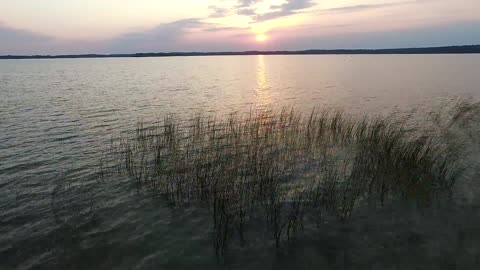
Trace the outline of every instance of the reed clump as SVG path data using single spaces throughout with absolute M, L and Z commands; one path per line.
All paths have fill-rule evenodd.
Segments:
M 391 200 L 403 199 L 413 201 L 422 206 L 428 206 L 440 195 L 449 193 L 460 170 L 457 153 L 441 137 L 416 131 L 407 131 L 402 123 L 388 117 L 354 118 L 340 110 L 313 110 L 308 116 L 291 109 L 284 108 L 278 111 L 252 110 L 248 113 L 236 113 L 220 118 L 210 115 L 198 115 L 189 120 L 183 121 L 172 116 L 168 116 L 153 124 L 139 123 L 136 130 L 113 141 L 102 162 L 100 172 L 102 176 L 113 174 L 126 174 L 140 186 L 147 187 L 162 194 L 171 206 L 194 205 L 210 209 L 214 231 L 214 245 L 218 255 L 225 251 L 232 239 L 246 241 L 252 224 L 265 227 L 278 248 L 284 241 L 291 241 L 304 227 L 306 222 L 318 222 L 326 215 L 336 216 L 340 221 L 347 221 L 352 212 L 360 205 L 381 205 Z

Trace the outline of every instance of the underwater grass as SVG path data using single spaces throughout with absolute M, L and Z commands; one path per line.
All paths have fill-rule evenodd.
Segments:
M 214 234 L 213 241 L 217 255 L 222 255 L 233 238 L 245 243 L 252 224 L 261 224 L 267 231 L 278 248 L 284 241 L 291 241 L 304 227 L 306 222 L 320 222 L 325 215 L 333 215 L 345 223 L 359 205 L 383 205 L 389 201 L 398 199 L 412 201 L 423 207 L 431 205 L 435 199 L 449 194 L 461 170 L 458 161 L 458 150 L 436 134 L 408 130 L 402 122 L 389 117 L 372 117 L 354 118 L 340 110 L 313 110 L 308 116 L 292 109 L 284 108 L 280 110 L 252 110 L 247 113 L 233 113 L 223 118 L 212 115 L 198 115 L 186 121 L 168 116 L 153 124 L 139 123 L 135 131 L 122 136 L 117 140 L 113 140 L 100 165 L 100 176 L 127 174 L 138 186 L 146 187 L 163 195 L 171 206 L 195 205 L 208 208 L 211 214 Z M 451 118 L 464 119 L 461 115 L 455 115 Z

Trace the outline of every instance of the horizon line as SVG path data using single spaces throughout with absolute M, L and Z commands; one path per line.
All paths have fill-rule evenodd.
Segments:
M 187 56 L 214 56 L 269 55 L 312 55 L 317 54 L 321 55 L 348 54 L 475 54 L 480 53 L 480 44 L 473 45 L 453 45 L 429 47 L 414 47 L 392 48 L 368 49 L 317 49 L 295 50 L 259 50 L 237 51 L 202 52 L 200 51 L 157 52 L 135 53 L 119 53 L 105 54 L 97 53 L 75 54 L 60 54 L 56 55 L 44 54 L 20 55 L 0 55 L 0 59 L 47 59 L 70 58 L 102 58 L 129 57 L 133 58 L 144 57 L 164 57 Z

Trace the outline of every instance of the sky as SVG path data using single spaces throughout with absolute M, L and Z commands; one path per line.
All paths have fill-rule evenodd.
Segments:
M 480 44 L 480 0 L 215 0 L 46 0 L 0 0 L 0 55 L 112 53 L 209 51 L 284 50 L 417 47 L 453 45 Z

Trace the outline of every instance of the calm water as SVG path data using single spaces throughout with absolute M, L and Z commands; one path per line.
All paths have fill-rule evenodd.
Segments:
M 49 60 L 0 60 L 0 269 L 180 269 L 245 268 L 276 269 L 323 267 L 327 269 L 369 269 L 374 264 L 380 269 L 399 266 L 446 267 L 455 264 L 466 267 L 479 265 L 479 223 L 464 221 L 478 214 L 478 206 L 473 204 L 463 207 L 464 211 L 438 215 L 430 213 L 433 225 L 418 221 L 418 212 L 402 213 L 402 218 L 379 219 L 358 217 L 358 226 L 327 228 L 327 232 L 314 236 L 294 251 L 278 254 L 266 243 L 255 243 L 247 248 L 240 248 L 223 262 L 217 263 L 209 236 L 211 226 L 199 209 L 165 209 L 163 202 L 151 194 L 137 189 L 129 181 L 96 181 L 94 169 L 104 145 L 110 138 L 135 127 L 137 120 L 152 120 L 166 112 L 188 117 L 197 112 L 224 114 L 232 111 L 260 107 L 293 106 L 303 111 L 316 107 L 342 107 L 351 114 L 401 112 L 419 109 L 428 110 L 446 100 L 459 97 L 475 101 L 480 100 L 480 55 L 380 55 L 376 56 L 252 56 Z M 452 245 L 457 245 L 462 254 L 456 254 Z M 477 198 L 473 191 L 469 198 Z M 441 258 L 455 258 L 443 262 Z

